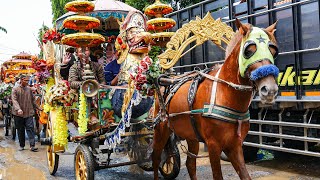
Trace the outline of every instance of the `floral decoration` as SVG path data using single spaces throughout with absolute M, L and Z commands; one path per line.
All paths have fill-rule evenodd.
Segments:
M 45 94 L 45 103 L 43 108 L 45 113 L 49 113 L 53 108 L 49 103 L 48 101 L 48 97 L 49 97 L 51 93 L 50 90 L 51 87 L 54 86 L 54 82 L 55 83 L 53 78 L 51 78 L 53 77 L 49 78 L 46 85 Z
M 78 128 L 79 134 L 81 135 L 85 134 L 85 133 L 87 130 L 87 125 L 88 121 L 87 114 L 87 108 L 85 95 L 82 92 L 80 95 L 79 109 L 78 122 L 79 127 Z
M 10 96 L 12 91 L 13 85 L 14 84 L 1 83 L 0 86 L 0 99 L 2 99 L 6 96 Z
M 62 34 L 58 32 L 54 29 L 50 29 L 48 30 L 47 30 L 43 36 L 43 40 L 42 38 L 43 43 L 45 43 L 45 44 L 49 41 L 59 42 L 64 35 L 65 34 Z
M 66 115 L 63 111 L 63 106 L 58 106 L 56 110 L 57 110 L 56 118 L 54 122 L 55 123 L 54 127 L 54 131 L 55 133 L 53 137 L 53 143 L 56 145 L 62 146 L 66 147 L 68 142 L 68 138 L 67 140 L 68 135 L 68 131 L 67 124 Z
M 53 69 L 53 64 L 49 63 L 46 61 L 42 59 L 38 60 L 40 59 L 35 58 L 33 59 L 32 60 L 32 66 L 30 66 L 38 72 L 35 74 L 39 79 L 40 82 L 44 82 L 45 81 L 49 78 L 51 74 L 51 70 Z
M 132 67 L 129 71 L 130 77 L 134 82 L 135 89 L 139 91 L 139 93 L 143 95 L 144 96 L 153 96 L 155 93 L 155 86 L 153 82 L 153 80 L 159 76 L 160 75 L 159 62 L 157 61 L 152 61 L 152 59 L 147 56 L 137 64 Z

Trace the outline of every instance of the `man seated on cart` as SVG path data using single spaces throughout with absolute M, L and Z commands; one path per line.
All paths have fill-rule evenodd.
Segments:
M 90 51 L 88 47 L 87 49 L 86 47 L 84 55 L 82 52 L 82 50 L 83 49 L 79 48 L 77 50 L 77 55 L 78 59 L 71 67 L 69 72 L 69 76 L 68 80 L 70 84 L 70 87 L 74 89 L 79 89 L 84 81 L 83 76 L 84 68 L 85 64 L 89 64 L 92 71 L 94 73 L 95 79 L 98 83 L 102 84 L 106 84 L 105 81 L 103 68 L 99 63 L 91 61 L 90 58 Z

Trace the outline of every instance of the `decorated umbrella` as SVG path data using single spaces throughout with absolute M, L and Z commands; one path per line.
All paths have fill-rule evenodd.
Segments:
M 176 25 L 176 21 L 170 18 L 165 18 L 162 16 L 172 12 L 174 10 L 173 9 L 170 5 L 160 2 L 160 0 L 156 0 L 155 3 L 149 6 L 145 9 L 145 14 L 149 16 L 150 18 L 154 16 L 154 18 L 147 21 L 148 29 L 149 31 L 153 32 L 152 36 L 154 44 L 154 45 L 158 46 L 165 47 L 167 43 L 170 39 L 173 36 L 174 32 L 164 32 L 169 29 L 170 29 Z
M 5 78 L 7 73 L 8 74 L 16 75 L 19 74 L 31 74 L 37 72 L 30 66 L 32 66 L 32 62 L 31 58 L 33 56 L 24 52 L 23 52 L 16 55 L 12 56 L 12 59 L 8 60 L 3 63 L 3 78 Z
M 88 30 L 91 29 L 95 27 L 93 31 L 102 35 L 106 37 L 106 36 L 110 36 L 114 35 L 117 36 L 119 32 L 119 26 L 117 22 L 117 19 L 121 20 L 123 16 L 123 18 L 125 18 L 129 11 L 133 10 L 137 10 L 136 9 L 122 2 L 114 0 L 97 0 L 91 2 L 94 4 L 94 8 L 92 12 L 90 12 L 86 11 L 86 15 L 91 17 L 83 17 L 83 21 L 89 20 L 89 21 L 93 22 L 84 29 Z M 63 23 L 66 19 L 78 14 L 77 12 L 69 12 L 58 18 L 56 22 L 58 31 L 62 33 L 68 34 L 73 33 L 75 32 L 74 28 L 69 28 L 73 26 L 72 23 L 68 24 Z M 93 17 L 100 19 L 100 24 L 97 28 L 96 25 L 97 23 L 88 18 Z

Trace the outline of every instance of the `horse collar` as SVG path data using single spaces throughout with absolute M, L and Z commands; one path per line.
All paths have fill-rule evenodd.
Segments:
M 269 60 L 273 65 L 274 63 L 274 58 L 271 52 L 270 53 L 269 45 L 272 44 L 272 43 L 268 35 L 261 29 L 256 27 L 252 27 L 252 29 L 249 35 L 246 39 L 244 38 L 242 39 L 239 56 L 238 60 L 239 62 L 239 68 L 241 77 L 245 78 L 245 74 L 248 68 L 253 64 L 260 61 L 265 60 Z M 255 45 L 256 47 L 256 51 L 249 54 L 246 54 L 246 49 L 251 45 Z

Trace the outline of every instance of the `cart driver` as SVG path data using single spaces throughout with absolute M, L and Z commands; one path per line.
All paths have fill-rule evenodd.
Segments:
M 99 63 L 91 61 L 90 56 L 90 49 L 86 47 L 85 52 L 86 53 L 82 53 L 82 49 L 81 48 L 77 48 L 76 54 L 78 59 L 77 60 L 71 67 L 69 72 L 69 76 L 68 80 L 72 89 L 79 89 L 84 81 L 83 77 L 84 67 L 86 63 L 88 63 L 95 76 L 95 80 L 97 80 L 97 82 L 101 84 L 105 84 L 105 80 L 104 75 L 103 68 Z

